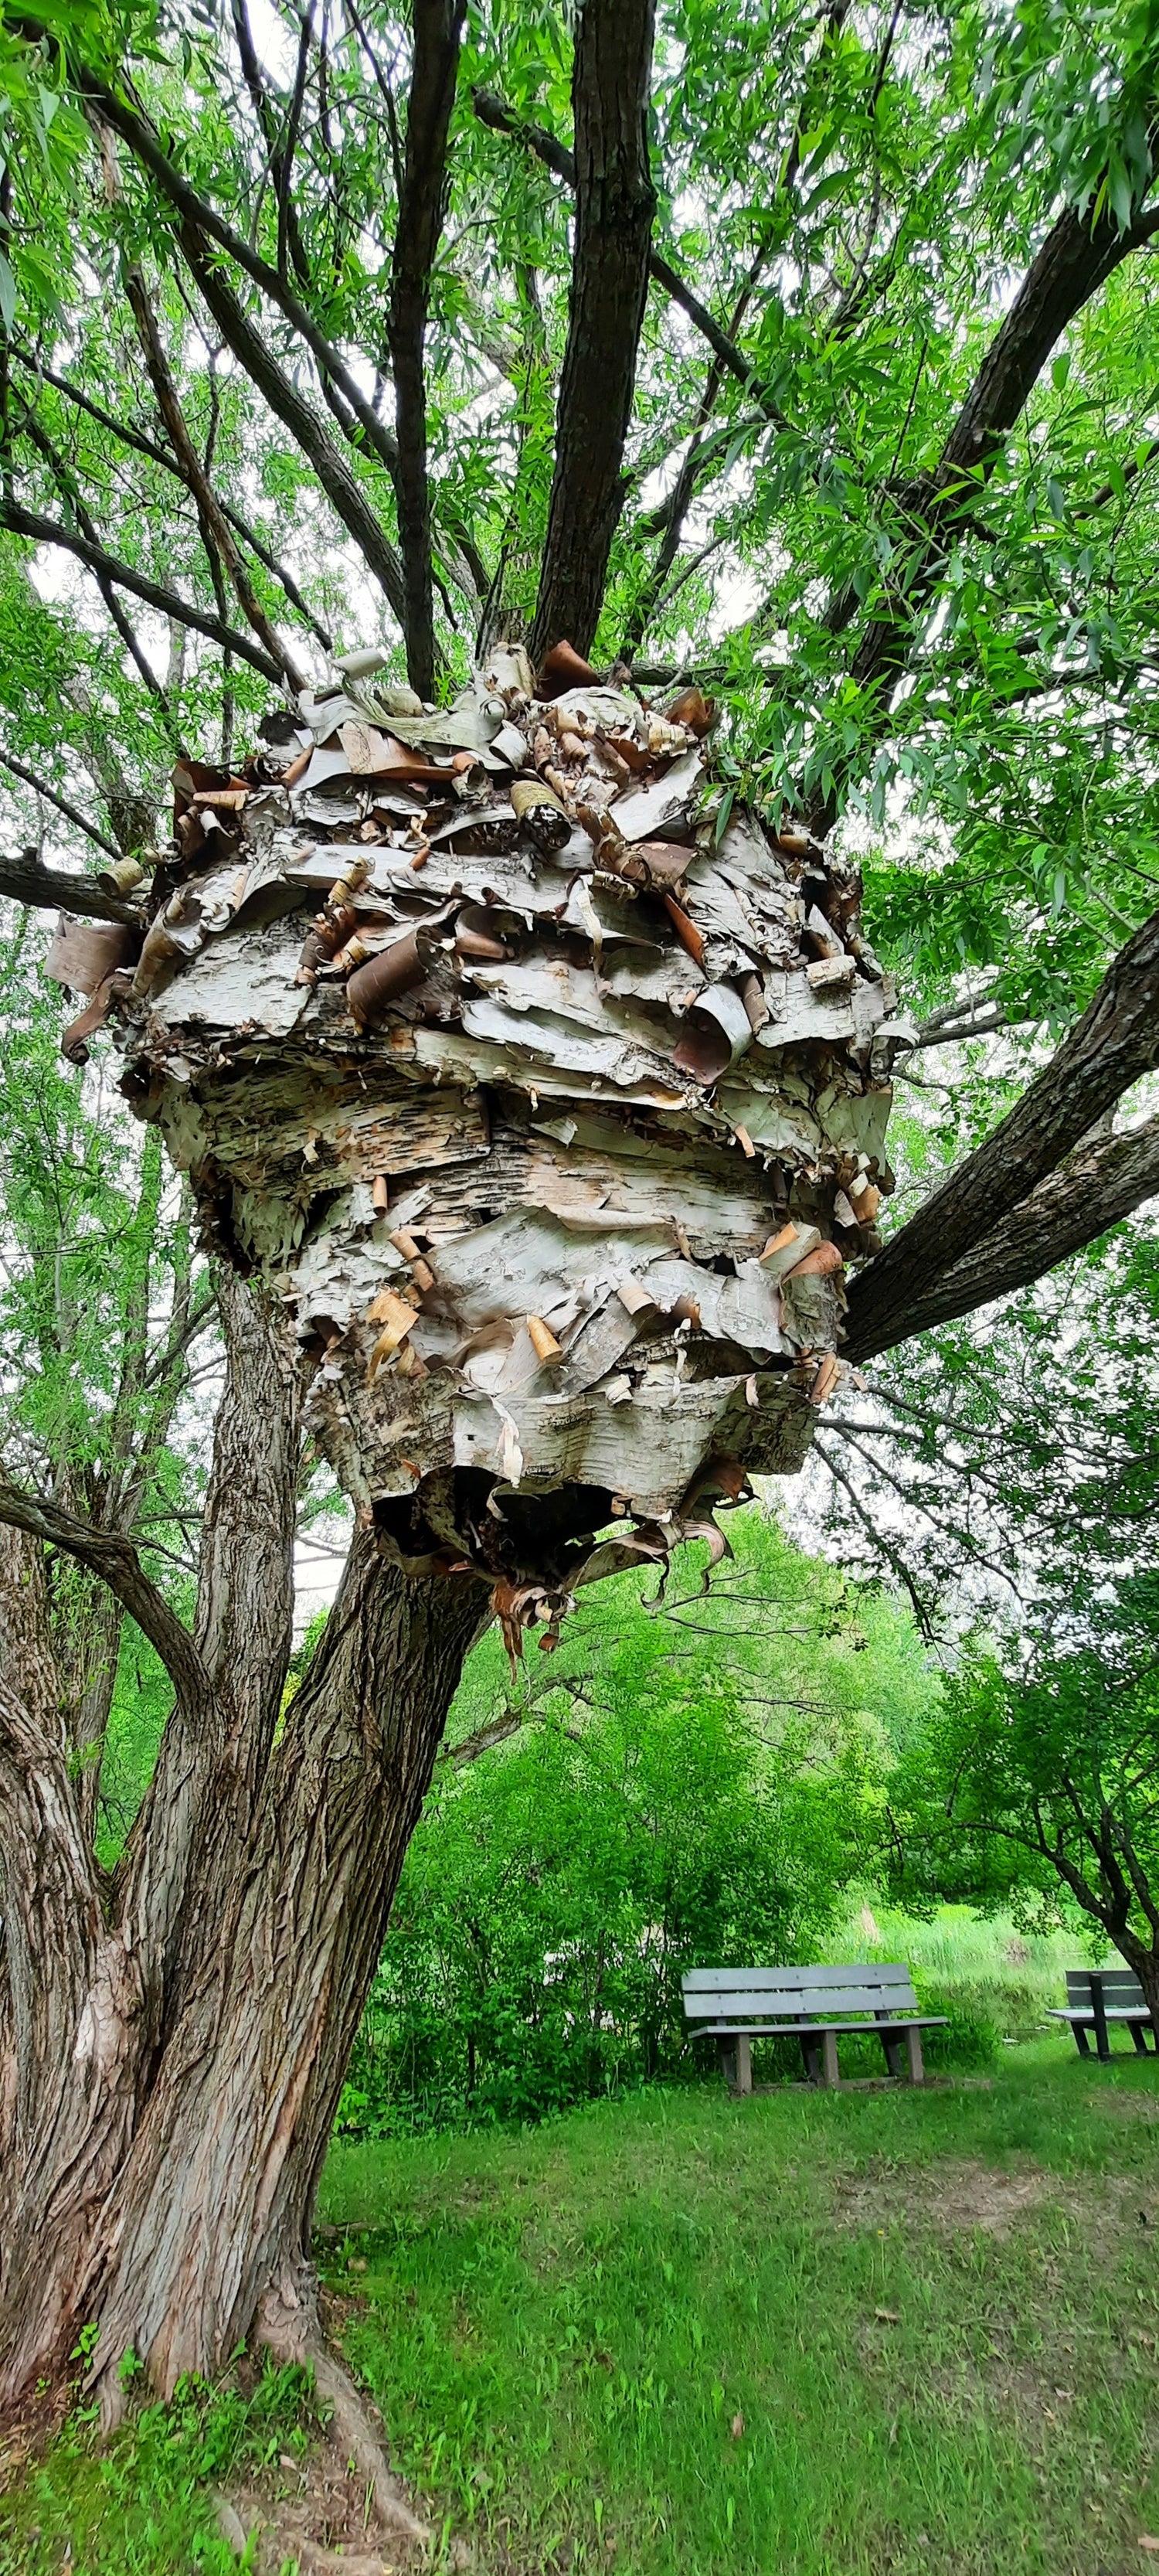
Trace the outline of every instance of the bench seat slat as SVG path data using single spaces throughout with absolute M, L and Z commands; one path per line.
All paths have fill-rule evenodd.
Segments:
M 1104 2015 L 1106 2022 L 1150 2020 L 1149 2008 L 1141 1999 L 1138 2004 L 1120 2006 L 1106 2005 Z M 1049 2017 L 1065 2018 L 1070 2022 L 1080 2022 L 1093 2027 L 1095 2018 L 1092 2008 L 1089 2003 L 1081 2006 L 1046 2007 Z
M 805 2040 L 818 2030 L 853 2030 L 869 2040 L 880 2038 L 904 2038 L 908 2030 L 943 2030 L 946 2015 L 939 2012 L 900 2012 L 885 2022 L 720 2022 L 698 2022 L 698 2032 L 709 2040 L 769 2040 L 776 2037 L 785 2040 Z

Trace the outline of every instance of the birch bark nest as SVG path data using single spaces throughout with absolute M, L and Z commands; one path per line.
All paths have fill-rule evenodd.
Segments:
M 234 776 L 190 761 L 177 767 L 174 849 L 134 892 L 141 928 L 61 921 L 49 971 L 90 998 L 65 1042 L 74 1054 L 111 1010 L 126 1054 L 124 1088 L 140 1116 L 159 1122 L 217 1249 L 288 1301 L 313 1372 L 309 1419 L 345 1489 L 402 1566 L 423 1573 L 468 1562 L 492 1581 L 510 1628 L 541 1618 L 550 1633 L 578 1581 L 636 1554 L 661 1555 L 754 1472 L 793 1473 L 807 1453 L 817 1407 L 838 1380 L 845 1263 L 874 1249 L 894 1049 L 908 1039 L 889 983 L 860 932 L 858 877 L 797 830 L 772 830 L 713 785 L 710 706 L 692 689 L 661 714 L 594 676 L 558 646 L 534 684 L 523 652 L 502 647 L 449 712 L 377 683 L 378 655 L 348 657 L 336 687 L 263 724 L 261 747 Z M 592 1534 L 619 1518 L 625 1536 L 593 1551 Z

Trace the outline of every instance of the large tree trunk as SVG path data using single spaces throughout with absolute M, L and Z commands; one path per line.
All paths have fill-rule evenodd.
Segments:
M 411 1582 L 381 1562 L 368 1533 L 355 1542 L 334 1610 L 268 1771 L 251 1838 L 240 1856 L 225 1850 L 208 1905 L 220 1932 L 193 1980 L 132 2149 L 94 2239 L 86 2301 L 102 2325 L 95 2366 L 108 2399 L 122 2352 L 131 2345 L 166 2395 L 185 2371 L 213 2372 L 251 2328 L 262 2301 L 299 2302 L 317 2178 L 408 1842 L 419 1815 L 448 1709 L 481 1608 L 475 1583 Z
M 376 1964 L 403 1858 L 425 1794 L 446 1714 L 481 1608 L 475 1583 L 410 1583 L 382 1563 L 368 1534 L 357 1539 L 330 1622 L 271 1759 L 248 1834 L 207 1837 L 196 1910 L 217 1932 L 183 1982 L 179 2006 L 146 2070 L 122 2019 L 119 2064 L 138 2067 L 137 2118 L 122 2120 L 110 2171 L 111 2101 L 133 2101 L 132 2079 L 114 2088 L 105 2065 L 96 2119 L 74 2062 L 91 2000 L 83 1992 L 99 1921 L 82 1955 L 66 1921 L 76 1893 L 66 1888 L 45 1931 L 74 1963 L 68 1989 L 33 2052 L 76 2112 L 58 2155 L 54 2132 L 23 2157 L 0 2270 L 0 2402 L 10 2401 L 62 2357 L 65 2340 L 91 2320 L 101 2329 L 93 2364 L 107 2421 L 121 2405 L 118 2365 L 131 2347 L 164 2395 L 186 2370 L 214 2374 L 257 2322 L 281 2349 L 309 2350 L 315 2335 L 307 2251 L 314 2191 L 355 2031 Z M 89 2165 L 84 2195 L 71 2190 L 78 2150 Z M 105 2170 L 93 2171 L 98 2136 Z
M 84 2325 L 100 2329 L 93 2364 L 107 2421 L 123 2403 L 118 2366 L 130 2346 L 164 2395 L 185 2370 L 214 2373 L 257 2323 L 284 2349 L 309 2350 L 315 2333 L 307 2254 L 314 2187 L 396 1884 L 483 1595 L 476 1581 L 408 1582 L 380 1558 L 370 1531 L 358 1535 L 320 1650 L 277 1732 L 291 1638 L 293 1540 L 299 1448 L 297 1383 L 279 1323 L 238 1281 L 223 1281 L 221 1298 L 229 1362 L 206 1506 L 195 1635 L 172 1665 L 178 1691 L 150 1790 L 111 1884 L 95 1865 L 60 1659 L 55 1655 L 41 1539 L 0 1524 L 0 2311 L 0 2407 L 59 2366 Z
M 71 2288 L 88 2236 L 88 2213 L 109 2191 L 134 2122 L 138 2053 L 133 2041 L 142 2003 L 136 1963 L 104 1925 L 100 1883 L 86 1832 L 50 1636 L 42 1548 L 22 1533 L 6 1527 L 0 1533 L 0 1909 L 3 1921 L 3 1990 L 0 1996 L 0 2321 L 19 2318 L 37 2351 L 54 2353 L 71 2320 Z

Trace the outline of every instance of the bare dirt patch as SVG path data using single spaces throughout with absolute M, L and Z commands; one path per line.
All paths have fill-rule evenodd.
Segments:
M 318 2456 L 300 2464 L 286 2456 L 278 2485 L 273 2480 L 233 2489 L 219 2510 L 223 2533 L 240 2555 L 255 2530 L 259 2536 L 254 2564 L 260 2576 L 277 2576 L 287 2561 L 296 2561 L 301 2576 L 380 2576 L 407 2564 L 383 2545 L 361 2485 L 349 2477 L 337 2459 Z
M 20 2405 L 0 2415 L 0 2494 L 4 2494 L 6 2482 L 16 2479 L 31 2462 L 38 2458 L 61 2428 L 67 2414 L 70 2397 L 69 2383 L 63 2374 L 26 2398 Z
M 1017 2169 L 991 2168 L 976 2160 L 946 2160 L 930 2166 L 899 2167 L 883 2162 L 837 2178 L 834 2188 L 834 2215 L 839 2225 L 868 2228 L 909 2222 L 948 2236 L 979 2230 L 992 2237 L 1005 2237 L 1021 2219 L 1041 2208 L 1051 2208 L 1081 2219 L 1096 2234 L 1117 2233 L 1130 2215 L 1131 2183 L 1102 2176 L 1097 2183 L 1063 2178 L 1030 2165 Z
M 223 2534 L 240 2557 L 255 2533 L 254 2576 L 278 2576 L 289 2561 L 301 2576 L 392 2576 L 416 2566 L 416 2553 L 402 2534 L 383 2530 L 369 2483 L 347 2462 L 333 2429 L 302 2458 L 284 2454 L 277 2463 L 248 2481 L 234 2483 L 218 2499 L 218 2517 Z M 342 2329 L 363 2303 L 330 2290 L 323 2295 L 322 2314 L 328 2340 L 339 2350 Z M 368 2397 L 365 2410 L 377 2437 L 382 2438 L 381 2415 Z
M 1141 2122 L 1148 2126 L 1159 2127 L 1159 2095 L 1125 2088 L 1109 2087 L 1091 2092 L 1088 2108 L 1115 2118 Z

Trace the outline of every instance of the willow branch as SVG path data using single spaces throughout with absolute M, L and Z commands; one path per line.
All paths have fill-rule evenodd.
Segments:
M 209 1695 L 209 1677 L 191 1636 L 143 1570 L 135 1547 L 128 1539 L 98 1530 L 90 1523 L 44 1499 L 25 1493 L 0 1475 L 0 1519 L 67 1554 L 105 1582 L 123 1608 L 132 1616 L 159 1656 L 180 1698 L 192 1705 L 203 1704 Z
M 1136 1079 L 1159 1064 L 1159 913 L 1153 914 L 1120 951 L 1085 1013 L 1007 1117 L 926 1202 L 855 1279 L 850 1290 L 850 1356 L 867 1357 L 909 1337 L 920 1325 L 912 1319 L 927 1309 L 933 1288 L 989 1236 L 994 1236 L 1027 1198 L 1049 1177 Z M 994 1291 L 983 1287 L 979 1302 Z
M 92 879 L 57 878 L 37 863 L 23 860 L 0 862 L 4 875 L 0 883 L 0 891 L 23 903 L 57 908 L 63 896 L 21 891 L 14 880 L 19 873 L 22 883 L 67 886 L 69 906 L 75 911 L 86 911 L 94 917 L 130 922 L 136 918 L 127 908 L 103 894 Z M 56 809 L 76 828 L 115 862 L 124 855 L 69 801 L 11 754 L 0 750 L 0 764 Z M 92 887 L 91 899 L 80 900 L 75 889 Z
M 62 527 L 59 523 L 7 501 L 0 503 L 0 526 L 37 544 L 53 545 L 71 554 L 95 574 L 135 595 L 165 616 L 200 633 L 245 661 L 276 685 L 281 685 L 282 673 L 278 665 L 246 637 L 114 557 L 82 535 Z
M 206 553 L 217 556 L 230 581 L 245 618 L 296 693 L 305 686 L 305 675 L 281 640 L 257 596 L 209 478 L 189 432 L 141 271 L 136 267 L 126 274 L 125 289 L 163 422 L 182 470 L 182 477 L 195 499 Z
M 181 482 L 188 491 L 189 485 L 178 458 L 135 426 L 121 421 L 65 377 L 21 349 L 12 351 L 19 364 L 62 395 L 67 401 L 124 445 Z M 283 589 L 288 599 L 328 653 L 332 650 L 333 636 L 315 615 L 288 569 L 280 563 L 258 534 L 230 503 L 219 503 L 230 527 Z

